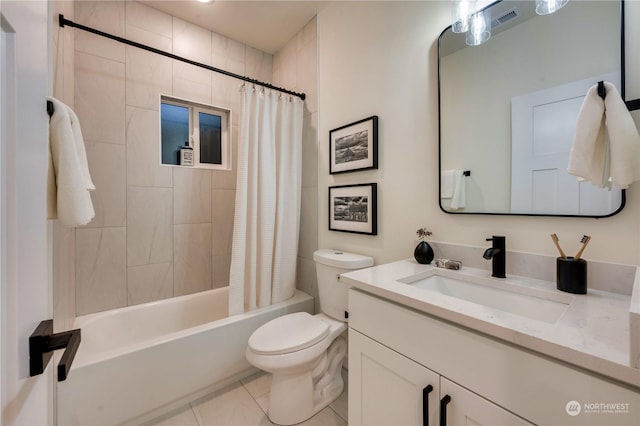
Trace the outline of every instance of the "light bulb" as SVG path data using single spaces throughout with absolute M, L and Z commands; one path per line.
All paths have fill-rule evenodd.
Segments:
M 470 15 L 472 14 L 475 9 L 476 0 L 453 0 L 452 9 L 452 31 L 455 33 L 463 33 L 468 31 Z
M 470 46 L 477 46 L 487 41 L 491 35 L 488 13 L 485 9 L 485 11 L 478 11 L 471 16 L 469 20 L 469 28 L 466 35 L 466 44 Z
M 536 0 L 536 13 L 539 15 L 545 15 L 553 13 L 559 10 L 567 4 L 568 0 Z

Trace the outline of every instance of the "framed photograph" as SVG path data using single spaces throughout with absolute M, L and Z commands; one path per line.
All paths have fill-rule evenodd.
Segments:
M 367 184 L 346 185 L 329 187 L 329 230 L 372 235 L 377 235 L 377 183 L 369 183 Z
M 377 151 L 378 135 L 377 129 L 378 125 L 378 116 L 374 116 L 334 129 L 329 132 L 330 146 L 330 174 L 333 174 L 368 169 L 378 169 Z

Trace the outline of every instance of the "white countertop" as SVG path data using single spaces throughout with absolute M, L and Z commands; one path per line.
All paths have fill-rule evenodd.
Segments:
M 450 273 L 493 279 L 496 284 L 522 286 L 547 292 L 556 292 L 558 297 L 570 303 L 562 316 L 553 324 L 498 310 L 400 282 L 404 278 L 436 269 L 434 265 L 421 265 L 411 259 L 391 263 L 342 274 L 342 280 L 356 288 L 425 313 L 469 328 L 617 380 L 640 388 L 640 370 L 630 366 L 629 311 L 631 300 L 629 296 L 589 289 L 587 295 L 576 295 L 558 291 L 554 282 L 511 276 L 506 279 L 491 278 L 488 271 L 463 266 L 460 271 L 446 271 Z

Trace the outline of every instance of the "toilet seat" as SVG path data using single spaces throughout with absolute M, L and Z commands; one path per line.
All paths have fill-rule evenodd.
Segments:
M 259 328 L 251 335 L 248 342 L 248 346 L 255 354 L 270 355 L 276 355 L 285 354 L 305 349 L 314 345 L 327 337 L 330 331 L 329 324 L 315 316 L 313 316 L 306 312 L 299 312 L 282 316 L 270 321 Z

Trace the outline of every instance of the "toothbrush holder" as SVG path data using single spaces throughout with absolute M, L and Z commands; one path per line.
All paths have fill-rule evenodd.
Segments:
M 572 257 L 565 257 L 567 258 L 557 257 L 557 264 L 556 272 L 557 282 L 557 290 L 575 294 L 587 294 L 587 263 L 583 258 L 576 259 Z

